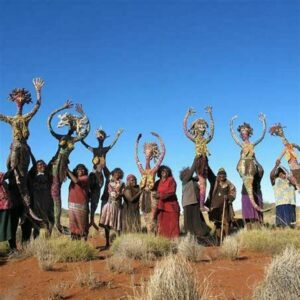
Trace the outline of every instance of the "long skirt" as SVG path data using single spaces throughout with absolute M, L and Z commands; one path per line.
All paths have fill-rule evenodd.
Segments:
M 252 205 L 249 196 L 246 194 L 242 194 L 242 215 L 244 220 L 250 220 L 263 221 L 263 214 L 255 209 Z M 257 205 L 261 208 L 263 208 L 263 203 L 262 194 L 260 193 L 254 193 L 255 201 Z
M 11 218 L 11 212 L 8 208 L 7 210 L 0 210 L 0 242 L 7 241 L 11 239 L 12 237 Z
M 100 224 L 107 226 L 117 231 L 121 230 L 121 210 L 118 201 L 113 201 L 109 200 L 103 207 L 100 220 Z
M 69 218 L 70 230 L 71 234 L 73 234 L 85 237 L 88 235 L 88 213 L 89 213 L 87 204 L 83 204 L 85 205 L 69 202 Z
M 174 238 L 179 236 L 180 232 L 179 223 L 179 219 L 180 213 L 178 212 L 169 212 L 162 210 L 160 210 L 158 216 L 158 234 L 165 237 L 170 238 Z
M 285 205 L 280 205 L 276 206 L 276 226 L 288 226 L 292 223 L 295 222 L 295 205 L 287 204 L 283 204 Z
M 197 237 L 203 237 L 209 234 L 210 230 L 206 223 L 202 214 L 200 210 L 200 207 L 198 203 L 197 204 L 193 204 L 185 206 L 184 209 L 184 225 L 185 231 Z

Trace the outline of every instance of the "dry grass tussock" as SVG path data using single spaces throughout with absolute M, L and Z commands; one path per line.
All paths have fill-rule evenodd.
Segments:
M 46 253 L 48 258 L 56 262 L 67 262 L 86 261 L 91 260 L 96 258 L 98 253 L 90 244 L 84 241 L 73 241 L 69 238 L 65 236 L 60 236 L 58 237 L 52 237 L 48 239 L 40 238 L 34 239 L 36 240 L 31 240 L 24 250 L 25 256 L 34 256 L 43 260 L 42 256 Z
M 111 249 L 114 255 L 124 256 L 135 259 L 149 259 L 149 257 L 157 257 L 166 255 L 170 253 L 172 246 L 171 241 L 163 237 L 157 236 L 151 234 L 133 233 L 125 234 L 120 236 L 116 238 L 112 245 Z
M 189 261 L 193 262 L 197 262 L 201 260 L 203 255 L 203 251 L 204 247 L 198 244 L 197 240 L 192 236 L 188 234 L 183 238 L 178 240 L 177 253 Z
M 77 284 L 81 287 L 86 287 L 92 290 L 95 289 L 96 289 L 105 285 L 105 282 L 99 280 L 91 266 L 90 267 L 88 271 L 84 271 L 79 268 L 75 271 L 75 280 Z
M 282 253 L 276 256 L 266 270 L 266 276 L 263 282 L 259 285 L 258 285 L 254 291 L 254 299 L 259 300 L 283 300 L 281 299 L 295 300 L 300 299 L 300 251 L 295 249 L 294 247 L 287 247 Z
M 232 260 L 236 260 L 239 256 L 240 248 L 238 241 L 235 236 L 226 236 L 222 244 L 220 249 L 220 253 L 221 257 L 228 258 Z
M 61 300 L 65 299 L 65 294 L 64 296 L 65 291 L 68 287 L 69 286 L 65 283 L 62 282 L 51 286 L 50 287 L 48 298 L 48 300 Z
M 159 262 L 157 264 L 152 275 L 147 283 L 144 283 L 140 291 L 134 290 L 134 296 L 130 299 L 151 300 L 163 300 L 167 299 L 178 300 L 196 300 L 215 299 L 210 296 L 209 286 L 207 281 L 204 281 L 200 286 L 196 279 L 197 277 L 187 260 L 181 256 L 169 255 Z
M 134 273 L 133 260 L 133 259 L 127 257 L 122 255 L 113 255 L 113 256 L 107 259 L 106 261 L 107 269 L 112 272 L 121 273 L 132 274 Z
M 239 232 L 236 236 L 241 248 L 244 249 L 261 252 L 268 252 L 274 254 L 280 253 L 282 251 L 288 246 L 292 246 L 296 248 L 296 249 L 300 249 L 300 240 L 299 236 L 300 234 L 299 230 L 289 229 L 278 229 L 274 230 L 266 229 L 262 229 L 258 230 L 243 230 Z

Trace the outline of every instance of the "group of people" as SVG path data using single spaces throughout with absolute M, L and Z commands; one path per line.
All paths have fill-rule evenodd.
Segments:
M 14 89 L 10 95 L 10 99 L 17 104 L 17 112 L 15 116 L 7 116 L 0 114 L 0 120 L 10 124 L 13 131 L 13 138 L 7 163 L 7 171 L 0 174 L 0 241 L 8 241 L 12 250 L 16 249 L 16 232 L 19 221 L 22 228 L 22 241 L 28 241 L 32 231 L 35 238 L 39 233 L 39 228 L 44 227 L 50 232 L 54 229 L 61 233 L 70 233 L 73 239 L 87 238 L 90 226 L 104 228 L 106 240 L 105 248 L 109 247 L 109 235 L 111 228 L 119 233 L 142 231 L 140 212 L 142 212 L 146 225 L 147 232 L 152 232 L 170 238 L 178 237 L 180 232 L 179 226 L 180 208 L 176 194 L 176 183 L 172 175 L 172 170 L 167 166 L 162 165 L 166 150 L 163 140 L 155 131 L 151 134 L 160 141 L 144 143 L 145 166 L 141 162 L 138 155 L 139 144 L 142 134 L 138 135 L 135 147 L 135 159 L 141 178 L 139 185 L 136 176 L 129 174 L 123 183 L 124 174 L 121 168 L 109 170 L 106 163 L 106 155 L 116 143 L 123 130 L 118 130 L 115 138 L 109 147 L 104 145 L 107 135 L 103 129 L 97 129 L 96 134 L 98 144 L 95 148 L 84 142 L 90 130 L 89 120 L 80 104 L 75 105 L 79 116 L 68 113 L 59 115 L 58 127 L 68 126 L 68 132 L 64 135 L 56 133 L 52 126 L 52 120 L 55 114 L 73 106 L 70 100 L 49 115 L 48 126 L 50 132 L 58 141 L 58 149 L 49 163 L 40 160 L 36 160 L 27 142 L 29 135 L 29 122 L 37 112 L 41 104 L 41 91 L 45 81 L 38 78 L 33 80 L 37 96 L 37 101 L 31 113 L 23 114 L 23 106 L 31 102 L 31 95 L 26 89 Z M 210 229 L 205 222 L 202 212 L 207 212 L 211 221 L 215 223 L 217 239 L 222 239 L 222 235 L 230 234 L 230 228 L 234 218 L 232 203 L 236 197 L 236 188 L 227 178 L 226 171 L 221 167 L 216 174 L 211 170 L 208 160 L 209 153 L 207 145 L 214 137 L 214 121 L 211 107 L 207 107 L 206 111 L 210 117 L 210 125 L 201 117 L 188 126 L 188 118 L 195 113 L 192 109 L 188 110 L 183 121 L 184 134 L 195 144 L 196 152 L 194 160 L 191 166 L 183 169 L 180 173 L 182 184 L 182 205 L 184 212 L 184 230 L 191 233 L 200 241 L 209 237 Z M 262 136 L 255 142 L 249 142 L 254 130 L 245 122 L 238 127 L 239 139 L 233 127 L 234 116 L 230 122 L 230 129 L 233 139 L 241 148 L 241 154 L 237 167 L 238 172 L 243 181 L 242 194 L 242 210 L 244 222 L 249 229 L 259 226 L 263 220 L 263 202 L 260 184 L 264 171 L 256 159 L 254 150 L 255 146 L 263 140 L 266 132 L 266 117 L 260 113 L 259 118 L 263 125 Z M 276 203 L 276 224 L 280 226 L 293 224 L 295 220 L 295 189 L 300 190 L 300 170 L 295 149 L 300 150 L 300 146 L 287 142 L 281 124 L 275 124 L 270 129 L 270 134 L 280 136 L 284 145 L 284 150 L 271 173 L 271 182 L 274 187 Z M 77 142 L 81 142 L 93 155 L 93 170 L 89 174 L 86 165 L 78 164 L 73 171 L 69 170 L 69 156 Z M 61 225 L 61 187 L 66 178 L 70 179 L 68 202 L 69 229 Z M 101 213 L 99 223 L 95 222 L 95 214 L 101 197 Z M 290 173 L 279 164 L 284 155 L 290 167 Z M 207 180 L 210 184 L 210 191 L 207 193 Z M 30 160 L 33 165 L 29 171 Z

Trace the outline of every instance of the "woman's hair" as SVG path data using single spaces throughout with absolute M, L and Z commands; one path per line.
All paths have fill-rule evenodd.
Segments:
M 79 168 L 85 169 L 84 170 L 84 175 L 88 175 L 88 170 L 84 164 L 78 164 L 74 169 L 72 173 L 76 176 L 77 176 L 77 172 Z
M 190 172 L 190 167 L 184 167 L 179 173 L 179 177 L 182 182 L 186 174 Z
M 251 127 L 249 123 L 245 123 L 245 121 L 243 124 L 239 125 L 237 129 L 239 133 L 240 132 L 241 134 L 241 130 L 245 128 L 246 129 L 247 129 L 249 136 L 249 137 L 252 136 L 253 132 L 253 128 Z
M 157 173 L 157 175 L 160 179 L 162 175 L 162 171 L 165 170 L 167 171 L 168 175 L 168 177 L 172 177 L 173 175 L 172 176 L 172 171 L 168 166 L 162 165 L 161 165 L 158 170 Z
M 111 173 L 112 177 L 115 173 L 119 172 L 120 174 L 120 179 L 123 179 L 124 173 L 122 169 L 117 167 L 118 168 L 116 168 L 111 171 Z

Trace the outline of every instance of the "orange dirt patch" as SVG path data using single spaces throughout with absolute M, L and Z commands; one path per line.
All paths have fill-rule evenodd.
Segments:
M 13 299 L 48 299 L 52 287 L 60 283 L 64 284 L 65 288 L 63 292 L 64 299 L 126 299 L 128 295 L 132 295 L 133 291 L 133 286 L 140 286 L 141 280 L 146 280 L 153 271 L 154 263 L 149 265 L 139 261 L 134 261 L 134 274 L 119 274 L 110 272 L 107 267 L 106 259 L 111 255 L 109 251 L 99 252 L 99 259 L 90 262 L 68 263 L 56 263 L 54 271 L 42 271 L 39 267 L 37 260 L 32 258 L 4 261 L 0 262 L 0 299 L 12 300 Z M 205 277 L 209 278 L 212 294 L 220 296 L 220 299 L 251 299 L 253 287 L 263 278 L 265 266 L 270 262 L 272 256 L 267 256 L 263 254 L 247 252 L 243 252 L 239 260 L 233 261 L 218 258 L 218 247 L 210 247 L 205 249 L 205 261 L 192 264 L 197 273 L 199 285 Z M 75 279 L 75 275 L 78 268 L 87 272 L 92 268 L 98 279 L 104 283 L 103 286 L 93 290 L 85 287 L 80 287 Z M 103 238 L 99 236 L 96 238 L 91 238 L 91 242 L 95 245 L 100 246 L 104 244 Z

